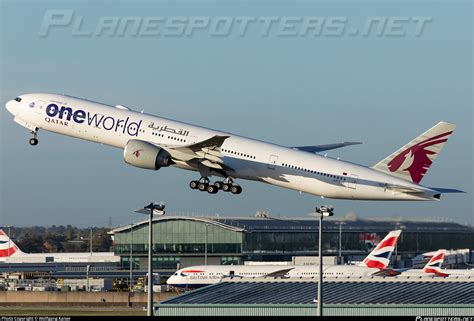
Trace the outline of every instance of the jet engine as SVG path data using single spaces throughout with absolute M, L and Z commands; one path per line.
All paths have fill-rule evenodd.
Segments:
M 157 170 L 163 167 L 167 167 L 174 163 L 173 162 L 169 153 L 165 150 L 159 147 L 147 142 L 139 140 L 130 140 L 125 147 L 124 152 L 124 159 L 126 163 L 136 167 L 147 169 Z

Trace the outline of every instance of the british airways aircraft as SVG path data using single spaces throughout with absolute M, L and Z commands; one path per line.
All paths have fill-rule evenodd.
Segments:
M 453 132 L 455 124 L 440 122 L 375 165 L 368 167 L 323 156 L 316 153 L 359 143 L 351 142 L 315 146 L 287 147 L 210 129 L 134 111 L 122 105 L 113 106 L 65 95 L 39 93 L 21 95 L 6 103 L 6 108 L 14 117 L 15 122 L 30 130 L 33 136 L 29 141 L 31 145 L 38 145 L 37 133 L 40 129 L 123 149 L 123 156 L 126 163 L 140 168 L 154 170 L 169 166 L 199 172 L 201 179 L 190 181 L 189 186 L 193 189 L 214 194 L 220 190 L 239 195 L 242 191 L 241 186 L 236 183 L 236 179 L 253 180 L 327 198 L 359 200 L 439 200 L 442 193 L 453 193 L 462 191 L 451 189 L 426 187 L 419 184 L 430 166 Z M 210 176 L 222 177 L 211 184 Z
M 397 275 L 397 278 L 410 277 L 415 277 L 419 278 L 426 277 L 441 277 L 448 278 L 446 277 L 457 278 L 474 278 L 474 269 L 441 269 L 446 253 L 446 249 L 440 249 L 433 254 L 428 262 L 423 269 L 398 269 L 392 270 L 392 275 Z
M 272 278 L 316 278 L 319 274 L 319 267 L 316 265 L 290 265 L 286 266 L 270 265 L 205 265 L 203 266 L 193 266 L 184 268 L 177 271 L 167 280 L 167 284 L 177 287 L 190 288 L 200 287 L 221 282 L 226 279 Z M 398 239 L 402 231 L 398 230 L 390 232 L 360 264 L 356 265 L 328 265 L 323 266 L 323 276 L 327 278 L 347 278 L 380 277 L 389 276 L 392 270 L 389 267 L 391 256 L 395 248 Z

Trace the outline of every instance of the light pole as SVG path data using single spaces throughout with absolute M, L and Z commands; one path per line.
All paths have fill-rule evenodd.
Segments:
M 133 259 L 133 223 L 131 223 L 130 232 L 131 236 L 130 247 L 130 256 L 129 261 L 130 275 L 129 288 L 129 292 L 132 292 L 133 282 L 133 271 L 132 273 L 133 265 L 132 261 Z
M 323 304 L 323 264 L 322 241 L 322 231 L 323 217 L 329 217 L 334 215 L 333 210 L 335 209 L 331 206 L 322 206 L 316 208 L 316 211 L 319 215 L 319 237 L 318 248 L 319 262 L 318 285 L 318 289 L 317 306 L 318 316 L 323 316 L 322 306 Z
M 92 243 L 93 234 L 92 227 L 90 227 L 90 255 L 93 256 Z
M 205 228 L 205 265 L 209 264 L 208 263 L 208 229 L 209 225 L 210 224 L 206 223 Z
M 339 262 L 337 263 L 341 264 L 342 262 L 342 225 L 346 223 L 341 221 L 339 223 L 339 243 L 338 260 Z
M 134 211 L 143 214 L 149 214 L 149 228 L 148 235 L 149 233 L 148 248 L 148 293 L 147 297 L 148 301 L 147 306 L 147 316 L 153 316 L 153 269 L 152 265 L 153 251 L 153 236 L 152 232 L 153 216 L 154 214 L 161 215 L 165 214 L 164 207 L 166 206 L 162 203 L 159 204 L 151 203 L 142 209 Z

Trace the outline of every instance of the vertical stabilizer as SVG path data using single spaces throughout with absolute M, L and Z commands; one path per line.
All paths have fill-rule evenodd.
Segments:
M 363 261 L 360 265 L 370 268 L 377 268 L 381 270 L 386 269 L 389 265 L 391 256 L 395 248 L 398 239 L 402 231 L 400 230 L 396 230 L 390 232 L 376 247 Z
M 442 265 L 444 261 L 445 253 L 446 255 L 446 250 L 442 249 L 440 249 L 432 256 L 430 260 L 425 266 L 422 271 L 429 274 L 434 274 L 438 276 L 445 277 L 449 275 L 445 273 L 444 274 L 441 268 Z
M 18 255 L 23 253 L 19 248 L 10 238 L 4 231 L 0 229 L 0 260 L 5 259 L 9 257 Z
M 393 175 L 417 184 L 420 183 L 426 173 L 433 162 L 441 151 L 457 125 L 446 122 L 439 122 L 438 124 L 414 139 L 372 167 L 373 169 Z

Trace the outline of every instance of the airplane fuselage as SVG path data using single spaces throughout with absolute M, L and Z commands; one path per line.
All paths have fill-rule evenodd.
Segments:
M 185 146 L 205 140 L 217 135 L 222 136 L 229 136 L 221 146 L 222 159 L 229 169 L 225 172 L 229 177 L 263 182 L 273 185 L 324 197 L 339 199 L 368 200 L 438 200 L 439 192 L 364 166 L 291 148 L 244 137 L 134 111 L 122 106 L 111 106 L 74 97 L 54 94 L 27 94 L 20 96 L 21 102 L 13 100 L 7 103 L 7 108 L 15 117 L 16 122 L 32 131 L 39 129 L 111 146 L 123 149 L 130 140 L 140 140 L 160 146 Z M 221 172 L 202 166 L 196 166 L 184 161 L 176 161 L 171 165 L 178 168 L 201 172 L 201 176 L 223 176 Z M 419 192 L 409 193 L 389 188 L 391 186 L 401 186 L 410 189 L 415 188 Z
M 319 273 L 319 267 L 315 265 L 305 265 L 300 266 L 294 265 L 290 266 L 282 265 L 270 265 L 260 266 L 242 265 L 230 266 L 223 265 L 219 266 L 195 266 L 181 269 L 176 272 L 167 280 L 167 284 L 177 287 L 190 288 L 195 288 L 213 284 L 228 280 L 244 280 L 261 278 L 274 279 L 313 279 L 318 277 Z M 326 278 L 369 278 L 380 269 L 375 268 L 370 268 L 358 266 L 330 265 L 323 267 L 323 276 Z

